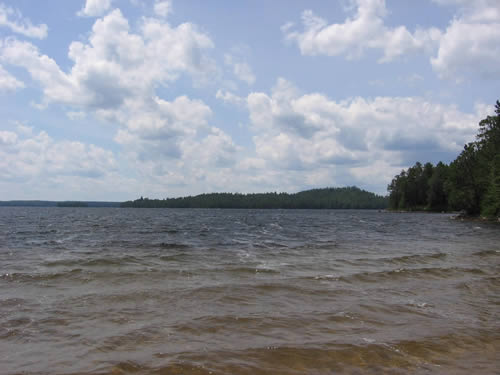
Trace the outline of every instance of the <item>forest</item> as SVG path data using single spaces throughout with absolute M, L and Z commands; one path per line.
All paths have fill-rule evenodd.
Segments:
M 388 186 L 389 198 L 389 208 L 395 210 L 462 211 L 468 216 L 500 217 L 500 102 L 497 100 L 495 107 L 495 116 L 488 116 L 479 123 L 479 128 L 475 141 L 468 143 L 454 161 L 448 164 L 440 162 L 436 165 L 427 162 L 423 166 L 420 162 L 396 175 Z
M 215 193 L 177 198 L 155 199 L 142 198 L 122 203 L 120 207 L 149 208 L 244 208 L 267 209 L 386 209 L 388 204 L 387 198 L 355 187 L 345 187 L 343 188 L 333 188 L 313 189 L 292 194 L 286 193 L 256 193 L 250 194 L 228 193 Z

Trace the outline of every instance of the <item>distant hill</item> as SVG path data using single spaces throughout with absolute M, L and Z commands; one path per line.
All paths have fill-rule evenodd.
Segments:
M 156 199 L 141 198 L 136 200 L 122 203 L 120 207 L 143 208 L 245 208 L 268 209 L 384 209 L 388 207 L 388 198 L 354 187 L 344 187 L 342 188 L 333 188 L 313 189 L 292 194 L 284 193 L 256 193 L 250 194 L 228 193 L 214 193 L 176 198 Z
M 109 202 L 87 201 L 53 201 L 31 200 L 14 200 L 10 201 L 0 201 L 0 206 L 23 207 L 120 207 L 120 202 Z

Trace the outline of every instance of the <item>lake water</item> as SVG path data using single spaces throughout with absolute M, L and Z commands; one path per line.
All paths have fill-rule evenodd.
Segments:
M 0 374 L 435 374 L 500 374 L 500 228 L 498 224 L 454 221 L 444 214 L 397 214 L 373 211 L 135 209 L 65 208 L 0 208 Z

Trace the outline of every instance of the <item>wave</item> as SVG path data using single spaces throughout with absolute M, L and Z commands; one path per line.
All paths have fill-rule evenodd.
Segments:
M 227 265 L 226 267 L 216 268 L 209 270 L 220 273 L 228 273 L 238 275 L 265 273 L 266 274 L 280 274 L 281 272 L 279 269 L 268 266 L 261 265 L 249 266 L 237 266 Z
M 366 283 L 370 283 L 401 280 L 402 279 L 417 279 L 426 277 L 437 278 L 448 278 L 456 276 L 463 276 L 464 274 L 483 275 L 487 275 L 486 272 L 478 268 L 471 268 L 453 267 L 449 268 L 429 267 L 425 267 L 423 268 L 400 268 L 392 270 L 369 272 L 361 272 L 348 275 L 335 275 L 331 274 L 309 277 L 309 279 L 339 281 L 349 283 L 355 283 L 359 282 Z
M 80 268 L 70 268 L 63 270 L 52 272 L 16 272 L 0 274 L 0 280 L 17 283 L 33 283 L 55 281 L 59 282 L 68 281 L 76 281 L 83 283 L 94 281 L 102 283 L 117 283 L 123 280 L 136 281 L 143 280 L 149 280 L 153 278 L 158 278 L 163 279 L 170 274 L 178 275 L 179 271 L 171 270 L 164 271 L 152 268 L 141 268 L 135 271 L 132 270 L 128 271 L 119 267 L 107 269 L 100 271 L 90 268 Z M 106 263 L 107 266 L 113 263 Z
M 305 374 L 337 374 L 341 375 L 366 373 L 409 374 L 423 375 L 433 373 L 463 375 L 480 372 L 482 374 L 497 374 L 497 355 L 500 348 L 500 341 L 498 335 L 477 334 L 471 337 L 456 335 L 433 336 L 421 339 L 392 342 L 381 342 L 367 337 L 357 343 L 334 343 L 322 342 L 299 345 L 280 345 L 270 340 L 264 345 L 257 345 L 242 349 L 234 348 L 215 350 L 208 347 L 203 350 L 179 350 L 172 352 L 154 351 L 151 358 L 146 361 L 117 359 L 114 363 L 108 353 L 117 345 L 125 350 L 130 350 L 131 340 L 146 343 L 148 338 L 137 333 L 127 337 L 116 337 L 98 349 L 108 354 L 104 362 L 108 366 L 100 372 L 77 372 L 81 375 L 134 373 L 142 374 L 229 375 L 240 374 L 244 375 Z
M 150 246 L 158 247 L 164 249 L 185 249 L 190 248 L 190 246 L 186 244 L 180 243 L 167 243 L 161 242 L 163 243 L 155 244 L 151 244 Z
M 442 260 L 446 259 L 447 255 L 446 253 L 436 253 L 432 254 L 421 254 L 409 255 L 397 257 L 386 258 L 380 259 L 383 261 L 388 263 L 397 264 L 424 264 L 433 262 L 436 260 Z
M 87 259 L 78 258 L 76 259 L 69 259 L 51 260 L 43 262 L 42 265 L 48 267 L 76 267 L 74 266 L 83 267 L 96 267 L 117 266 L 128 265 L 132 264 L 136 265 L 141 264 L 147 264 L 144 258 L 134 257 L 136 256 L 126 255 L 128 256 L 114 257 L 103 257 Z
M 4 280 L 8 282 L 33 282 L 48 281 L 63 278 L 71 279 L 72 278 L 78 277 L 84 272 L 81 268 L 78 268 L 67 271 L 48 273 L 23 273 L 19 272 L 0 274 L 0 280 Z
M 382 264 L 405 265 L 432 264 L 438 261 L 447 259 L 448 254 L 439 252 L 440 253 L 428 254 L 420 254 L 397 256 L 391 257 L 369 258 L 364 257 L 360 258 L 346 259 L 336 259 L 337 262 L 355 266 L 363 265 L 368 264 Z
M 490 249 L 492 250 L 485 250 L 473 253 L 472 255 L 474 256 L 483 257 L 496 256 L 500 256 L 500 250 L 496 250 Z

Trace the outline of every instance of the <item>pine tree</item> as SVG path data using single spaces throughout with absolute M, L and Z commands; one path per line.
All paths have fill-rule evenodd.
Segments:
M 500 216 L 500 154 L 493 159 L 490 171 L 490 179 L 487 191 L 483 200 L 482 204 L 481 215 L 489 217 L 496 217 Z

